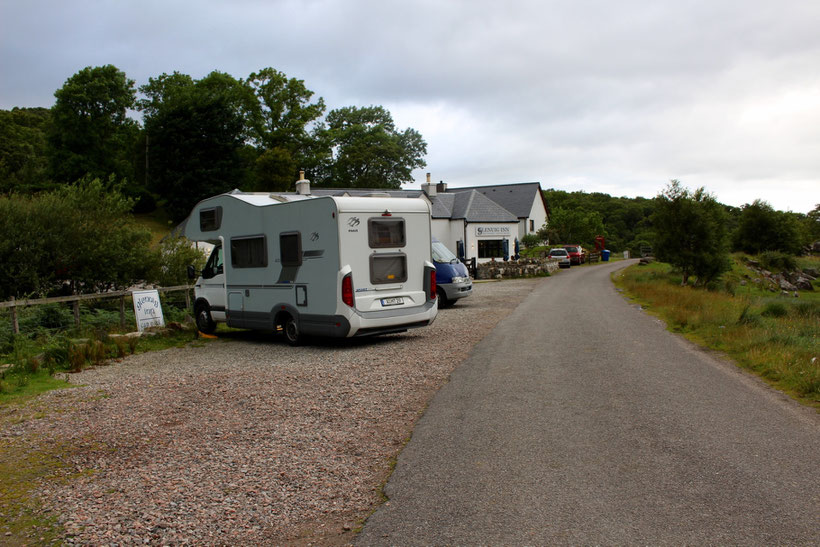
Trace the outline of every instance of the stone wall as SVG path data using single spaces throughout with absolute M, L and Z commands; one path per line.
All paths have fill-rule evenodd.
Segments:
M 527 277 L 540 276 L 550 273 L 558 269 L 558 261 L 554 259 L 544 259 L 522 258 L 518 260 L 500 261 L 493 261 L 478 264 L 476 268 L 476 279 L 497 279 Z

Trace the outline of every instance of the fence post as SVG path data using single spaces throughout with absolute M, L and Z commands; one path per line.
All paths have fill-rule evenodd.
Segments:
M 123 331 L 125 328 L 125 296 L 121 294 L 120 299 L 120 327 Z
M 190 310 L 191 309 L 191 305 L 190 290 L 186 288 L 185 292 L 186 302 L 186 311 Z
M 19 334 L 19 325 L 17 311 L 16 306 L 12 305 L 11 310 L 12 321 L 13 329 L 13 334 Z M 12 303 L 16 299 L 13 295 L 11 298 Z
M 73 311 L 75 322 L 75 327 L 79 328 L 80 326 L 80 316 L 79 303 L 79 299 L 73 301 Z

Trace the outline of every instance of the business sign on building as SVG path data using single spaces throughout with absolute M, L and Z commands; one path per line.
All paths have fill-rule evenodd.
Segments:
M 478 237 L 510 237 L 511 233 L 511 230 L 509 226 L 475 226 L 475 235 Z
M 146 328 L 156 326 L 164 327 L 164 320 L 158 290 L 145 290 L 143 291 L 132 291 L 132 295 L 137 325 L 139 332 L 143 332 Z

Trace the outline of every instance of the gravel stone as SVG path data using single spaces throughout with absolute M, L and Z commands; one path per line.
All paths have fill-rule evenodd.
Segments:
M 44 480 L 36 492 L 46 511 L 56 515 L 65 532 L 60 542 L 83 545 L 203 545 L 249 544 L 342 545 L 352 543 L 357 526 L 383 501 L 381 490 L 397 457 L 430 399 L 472 349 L 500 320 L 511 312 L 542 279 L 526 279 L 474 284 L 474 295 L 439 313 L 434 325 L 400 334 L 350 341 L 318 340 L 307 346 L 293 348 L 271 335 L 247 332 L 230 334 L 231 342 L 216 341 L 132 356 L 70 377 L 80 387 L 49 392 L 23 405 L 3 410 L 0 441 L 33 450 L 51 446 L 66 447 L 61 477 Z

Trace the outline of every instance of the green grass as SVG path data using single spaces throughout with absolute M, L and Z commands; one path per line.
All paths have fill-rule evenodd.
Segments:
M 756 373 L 772 385 L 806 404 L 820 409 L 820 295 L 818 291 L 801 291 L 799 298 L 784 297 L 760 287 L 746 278 L 750 273 L 737 259 L 724 281 L 708 290 L 680 286 L 680 279 L 667 264 L 657 263 L 646 266 L 633 266 L 615 274 L 614 281 L 629 296 L 642 304 L 647 310 L 665 321 L 669 330 L 680 333 L 700 345 L 724 352 L 741 366 Z
M 62 376 L 53 376 L 46 370 L 40 370 L 36 373 L 16 372 L 6 373 L 0 381 L 0 406 L 12 402 L 18 403 L 37 396 L 42 393 L 52 390 L 73 387 L 70 383 L 65 381 Z

